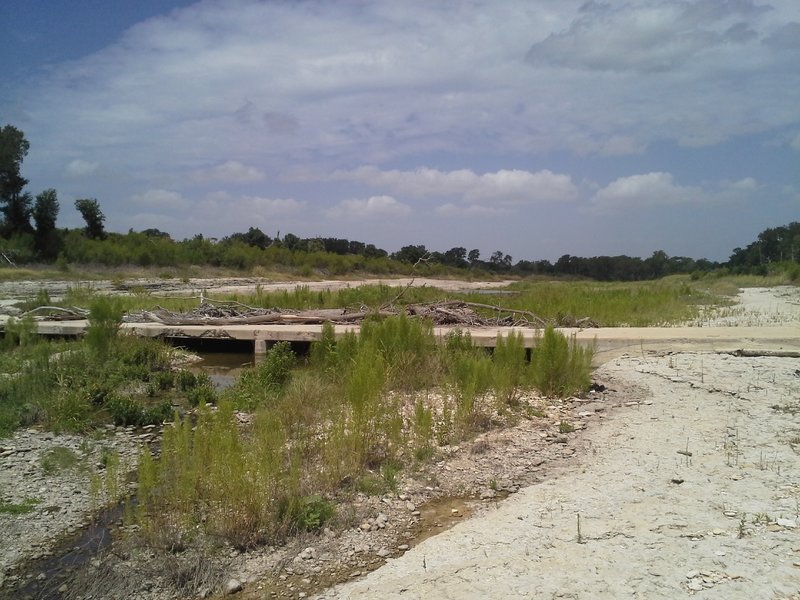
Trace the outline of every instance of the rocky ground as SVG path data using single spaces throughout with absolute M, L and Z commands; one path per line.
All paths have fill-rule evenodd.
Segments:
M 124 542 L 119 528 L 102 528 L 100 535 L 115 534 L 116 545 L 60 578 L 50 570 L 47 553 L 68 551 L 83 541 L 52 542 L 85 522 L 92 512 L 92 474 L 103 475 L 103 447 L 117 448 L 124 461 L 132 461 L 150 432 L 110 430 L 94 441 L 26 430 L 0 444 L 0 501 L 18 506 L 31 497 L 39 500 L 26 515 L 0 514 L 0 597 L 137 598 L 156 600 L 236 593 L 248 598 L 363 597 L 445 598 L 490 597 L 616 597 L 800 598 L 800 404 L 800 359 L 743 357 L 712 353 L 649 353 L 641 351 L 613 359 L 595 373 L 599 387 L 585 398 L 554 402 L 532 397 L 526 400 L 543 413 L 504 429 L 494 429 L 459 447 L 442 447 L 435 463 L 417 473 L 405 473 L 396 492 L 379 497 L 358 497 L 353 505 L 340 510 L 337 526 L 279 547 L 244 554 L 231 549 L 213 557 L 186 553 L 165 560 Z M 798 287 L 754 294 L 760 301 L 735 307 L 719 317 L 734 325 L 738 316 L 763 325 L 798 323 Z M 45 474 L 41 458 L 54 446 L 70 447 L 82 463 L 66 471 Z

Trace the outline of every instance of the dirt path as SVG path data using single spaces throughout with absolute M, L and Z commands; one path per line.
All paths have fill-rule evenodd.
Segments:
M 427 540 L 368 575 L 330 590 L 320 598 L 458 598 L 697 598 L 800 599 L 800 358 L 733 357 L 727 354 L 682 352 L 662 355 L 634 353 L 613 359 L 597 370 L 596 379 L 625 394 L 631 405 L 608 413 L 602 425 L 591 425 L 579 439 L 576 461 L 517 493 L 483 514 Z M 774 326 L 798 322 L 793 302 L 768 301 L 758 292 L 761 308 L 743 303 L 737 313 L 764 327 L 765 314 Z M 796 288 L 785 297 L 796 299 Z

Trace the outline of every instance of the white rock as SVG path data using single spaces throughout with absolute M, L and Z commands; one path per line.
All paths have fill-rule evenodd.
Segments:
M 781 518 L 776 519 L 776 524 L 781 526 L 785 528 L 793 529 L 797 527 L 797 522 L 792 519 Z
M 230 578 L 225 585 L 225 594 L 231 595 L 237 593 L 241 591 L 243 586 L 241 582 L 234 578 Z

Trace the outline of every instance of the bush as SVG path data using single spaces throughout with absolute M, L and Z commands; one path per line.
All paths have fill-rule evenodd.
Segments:
M 532 380 L 536 388 L 542 393 L 548 396 L 564 397 L 586 391 L 590 384 L 591 363 L 594 353 L 593 348 L 583 348 L 578 345 L 574 336 L 569 340 L 562 334 L 551 327 L 548 327 L 534 349 L 531 362 Z
M 86 331 L 85 340 L 91 350 L 98 354 L 105 354 L 108 350 L 112 340 L 116 337 L 124 313 L 120 299 L 105 297 L 97 297 L 90 303 L 89 325 Z

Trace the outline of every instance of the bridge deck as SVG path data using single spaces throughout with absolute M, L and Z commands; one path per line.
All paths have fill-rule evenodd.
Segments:
M 739 349 L 768 350 L 774 352 L 800 352 L 800 326 L 784 326 L 780 327 L 671 327 L 575 329 L 565 328 L 559 330 L 569 336 L 574 335 L 579 343 L 594 344 L 599 355 L 606 358 L 626 352 L 630 353 L 648 350 L 695 350 L 730 351 Z M 252 341 L 256 355 L 264 353 L 272 343 L 279 341 L 310 342 L 320 339 L 322 330 L 322 325 L 195 325 L 171 326 L 158 323 L 124 323 L 121 329 L 140 336 L 174 339 L 226 339 Z M 484 347 L 495 347 L 498 335 L 506 336 L 513 332 L 522 334 L 526 348 L 532 348 L 542 331 L 531 328 L 495 327 L 461 328 L 469 332 L 475 344 Z M 85 320 L 68 321 L 37 321 L 39 334 L 49 336 L 81 336 L 89 323 Z M 338 325 L 334 327 L 337 336 L 342 336 L 348 331 L 358 331 L 358 325 Z M 450 327 L 434 327 L 434 334 L 441 339 L 456 328 Z M 0 319 L 0 328 L 4 325 L 5 319 Z

